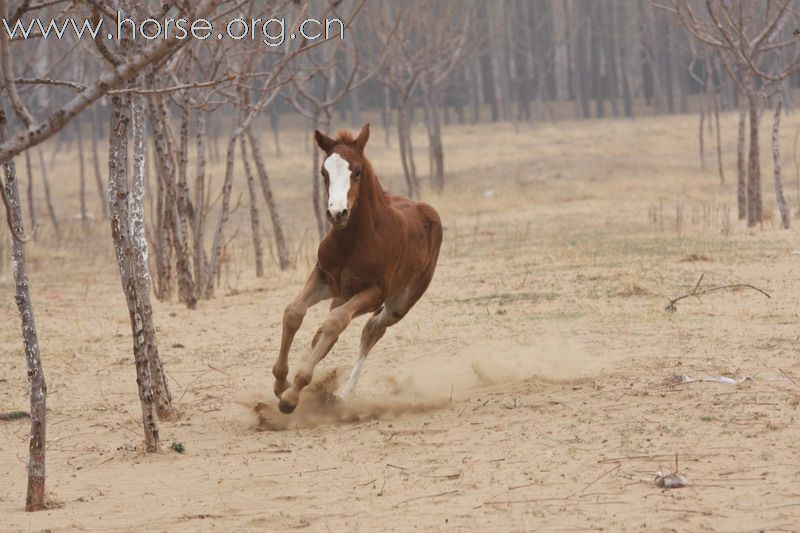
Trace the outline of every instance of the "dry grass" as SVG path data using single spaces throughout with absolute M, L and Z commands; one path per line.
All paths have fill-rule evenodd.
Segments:
M 773 221 L 750 231 L 735 218 L 735 185 L 720 186 L 714 172 L 698 172 L 695 116 L 595 122 L 449 127 L 445 133 L 449 187 L 442 197 L 425 195 L 444 216 L 446 236 L 439 270 L 427 297 L 374 349 L 359 391 L 363 402 L 284 431 L 260 431 L 259 416 L 272 401 L 269 369 L 278 348 L 282 308 L 299 288 L 314 255 L 309 211 L 310 159 L 299 131 L 284 134 L 284 156 L 267 161 L 294 250 L 299 250 L 298 269 L 282 273 L 272 263 L 264 279 L 253 278 L 245 208 L 235 212 L 231 230 L 240 229 L 230 249 L 219 296 L 193 312 L 171 302 L 155 306 L 159 337 L 182 420 L 162 427 L 162 441 L 184 443 L 186 452 L 142 456 L 128 321 L 104 222 L 84 231 L 76 221 L 58 249 L 45 228 L 31 248 L 33 290 L 46 372 L 50 383 L 49 489 L 64 506 L 31 516 L 22 513 L 26 421 L 0 423 L 0 513 L 11 530 L 267 530 L 408 530 L 410 523 L 426 530 L 526 530 L 540 527 L 582 529 L 793 529 L 797 522 L 798 385 L 797 336 L 796 232 L 779 230 Z M 7 303 L 0 333 L 0 412 L 26 408 L 24 369 L 10 282 L 4 278 L 0 291 Z M 674 316 L 662 311 L 668 299 L 691 289 L 701 272 L 710 286 L 749 281 L 774 294 L 770 300 L 746 292 L 726 292 L 683 301 Z M 368 151 L 385 185 L 402 191 L 397 157 L 376 127 Z M 62 213 L 78 212 L 73 156 L 63 153 L 52 167 Z M 321 376 L 353 363 L 361 321 L 352 325 L 320 368 Z M 651 482 L 657 471 L 670 469 L 676 452 L 690 486 L 665 492 Z M 735 115 L 723 116 L 727 180 L 734 180 Z M 312 308 L 297 339 L 292 361 L 298 360 L 325 311 Z M 675 375 L 756 377 L 740 385 L 676 383 Z M 790 115 L 783 129 L 785 169 L 792 169 L 790 147 L 800 116 Z M 772 209 L 770 164 L 764 163 L 766 208 Z M 785 182 L 790 202 L 796 196 L 793 177 Z M 219 187 L 222 168 L 218 161 L 210 168 Z M 421 148 L 418 168 L 428 166 Z

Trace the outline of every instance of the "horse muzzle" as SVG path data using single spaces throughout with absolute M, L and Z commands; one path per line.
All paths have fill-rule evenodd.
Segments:
M 349 219 L 350 211 L 346 208 L 340 211 L 334 212 L 333 213 L 330 209 L 326 210 L 326 215 L 329 222 L 337 229 L 342 229 L 346 226 Z

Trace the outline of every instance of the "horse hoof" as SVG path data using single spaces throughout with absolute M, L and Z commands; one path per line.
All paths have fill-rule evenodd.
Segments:
M 280 399 L 282 395 L 289 387 L 288 381 L 282 381 L 280 382 L 276 381 L 274 385 L 274 392 L 277 398 Z
M 290 414 L 295 410 L 296 406 L 296 405 L 288 402 L 282 399 L 279 403 L 279 410 L 284 414 Z

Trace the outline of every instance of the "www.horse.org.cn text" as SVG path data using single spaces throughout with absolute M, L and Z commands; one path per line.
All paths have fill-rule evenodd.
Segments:
M 4 17 L 0 31 L 5 31 L 11 40 L 35 38 L 52 39 L 118 39 L 122 36 L 150 41 L 159 39 L 234 40 L 260 40 L 265 46 L 276 47 L 284 45 L 287 41 L 296 40 L 314 41 L 333 39 L 344 40 L 346 26 L 342 20 L 337 18 L 306 18 L 295 23 L 285 17 L 243 18 L 232 18 L 225 21 L 214 21 L 203 18 L 191 20 L 184 18 L 148 18 L 136 20 L 117 12 L 115 24 L 107 25 L 102 17 L 94 20 L 69 17 L 62 19 L 45 19 L 34 17 L 27 20 L 19 19 L 11 23 Z

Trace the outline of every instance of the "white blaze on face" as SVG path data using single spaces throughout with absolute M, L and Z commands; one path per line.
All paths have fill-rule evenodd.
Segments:
M 335 153 L 326 159 L 323 165 L 328 173 L 329 181 L 329 189 L 328 208 L 330 212 L 334 217 L 346 209 L 348 209 L 348 194 L 350 186 L 350 174 L 349 163 L 338 154 Z

